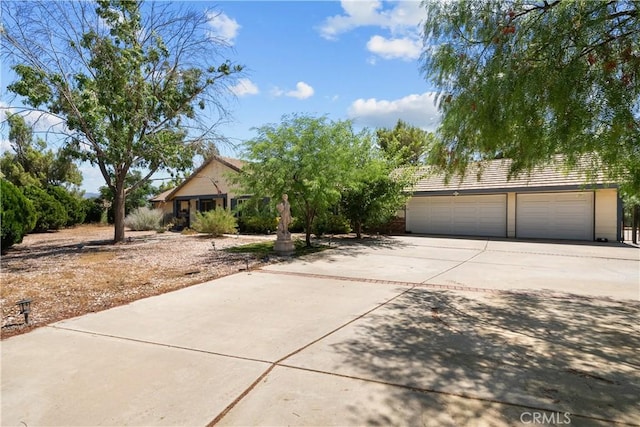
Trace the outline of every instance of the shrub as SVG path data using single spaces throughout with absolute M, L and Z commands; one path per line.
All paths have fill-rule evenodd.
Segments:
M 159 209 L 150 209 L 146 207 L 138 207 L 125 218 L 125 225 L 134 231 L 138 231 L 159 230 L 163 217 L 163 211 Z
M 238 225 L 241 232 L 266 234 L 277 230 L 278 218 L 277 214 L 271 205 L 260 200 L 249 200 L 241 205 L 239 212 Z
M 237 228 L 237 221 L 234 215 L 229 211 L 225 209 L 216 209 L 203 213 L 197 212 L 195 220 L 192 225 L 192 228 L 198 232 L 203 233 L 210 234 L 214 236 L 219 236 L 226 233 L 235 233 Z
M 241 217 L 239 220 L 239 227 L 242 232 L 261 234 L 266 234 L 276 231 L 278 224 L 278 219 L 276 216 L 266 215 L 247 215 Z
M 59 202 L 61 203 L 66 210 L 67 216 L 67 221 L 65 226 L 71 226 L 82 223 L 84 222 L 86 215 L 82 201 L 79 197 L 71 193 L 63 187 L 59 186 L 49 186 L 46 191 Z
M 292 217 L 292 221 L 289 227 L 289 231 L 292 233 L 301 233 L 305 231 L 305 221 L 303 217 Z
M 336 214 L 328 212 L 316 217 L 312 226 L 312 233 L 319 237 L 325 234 L 345 234 L 351 232 L 350 222 L 347 218 L 340 214 Z
M 36 219 L 36 213 L 33 205 L 16 186 L 1 178 L 0 183 L 0 214 L 1 236 L 0 247 L 3 252 L 9 247 L 14 244 L 22 242 L 24 235 L 31 231 L 35 225 Z
M 91 198 L 89 199 L 84 199 L 82 202 L 83 208 L 85 212 L 85 216 L 84 223 L 107 223 L 107 215 L 103 199 L 99 198 Z
M 42 189 L 35 186 L 28 186 L 23 189 L 24 195 L 33 203 L 36 213 L 36 223 L 34 229 L 37 232 L 44 232 L 50 230 L 57 230 L 65 226 L 68 220 L 68 216 L 66 210 L 59 201 Z

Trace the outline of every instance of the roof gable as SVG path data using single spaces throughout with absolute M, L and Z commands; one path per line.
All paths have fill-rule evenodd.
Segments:
M 234 171 L 240 172 L 245 163 L 243 160 L 227 157 L 219 156 L 215 155 L 210 158 L 201 165 L 179 185 L 172 189 L 155 196 L 151 201 L 165 201 L 169 200 L 178 192 L 196 177 L 213 162 L 218 162 Z

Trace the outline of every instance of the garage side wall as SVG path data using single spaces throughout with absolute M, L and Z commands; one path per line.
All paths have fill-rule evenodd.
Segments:
M 512 238 L 516 237 L 516 192 L 509 192 L 507 195 L 507 237 Z
M 595 235 L 596 239 L 601 238 L 605 238 L 611 241 L 616 241 L 618 237 L 617 228 L 617 189 L 602 189 L 595 192 Z

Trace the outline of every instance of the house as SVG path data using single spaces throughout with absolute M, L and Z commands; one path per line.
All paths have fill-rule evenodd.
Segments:
M 153 208 L 162 209 L 165 215 L 165 222 L 173 221 L 176 225 L 188 227 L 194 221 L 196 212 L 204 212 L 214 209 L 234 209 L 239 200 L 247 200 L 248 196 L 239 195 L 229 181 L 229 174 L 238 173 L 244 164 L 242 160 L 219 156 L 213 156 L 193 172 L 185 181 L 175 188 L 166 191 L 150 199 Z
M 622 203 L 618 193 L 618 186 L 601 177 L 586 185 L 584 174 L 575 171 L 566 173 L 556 164 L 536 169 L 530 174 L 508 179 L 510 161 L 506 159 L 487 161 L 479 178 L 473 170 L 462 179 L 454 177 L 446 184 L 443 175 L 426 173 L 422 170 L 416 183 L 411 189 L 413 195 L 406 204 L 405 227 L 407 232 L 431 234 L 527 238 L 562 239 L 592 241 L 602 239 L 610 241 L 622 240 Z

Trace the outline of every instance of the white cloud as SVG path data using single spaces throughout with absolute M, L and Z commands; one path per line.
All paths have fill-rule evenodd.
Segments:
M 45 133 L 49 132 L 56 133 L 67 133 L 68 131 L 63 120 L 59 117 L 49 113 L 41 111 L 30 110 L 18 107 L 13 107 L 2 101 L 0 101 L 0 121 L 4 121 L 6 118 L 6 113 L 17 114 L 22 116 L 27 124 L 32 127 L 35 133 Z M 8 136 L 8 126 L 5 122 L 3 126 L 3 133 L 6 129 L 6 133 Z
M 395 100 L 378 100 L 374 98 L 366 99 L 359 99 L 353 102 L 348 110 L 348 116 L 357 124 L 374 128 L 385 127 L 389 128 L 395 126 L 398 120 L 400 119 L 414 126 L 430 131 L 435 130 L 440 120 L 440 116 L 435 105 L 436 93 L 432 92 L 426 92 L 422 94 L 414 94 Z
M 409 37 L 397 38 L 388 39 L 379 35 L 375 35 L 367 42 L 367 49 L 371 52 L 385 59 L 393 59 L 414 60 L 420 57 L 422 45 L 418 39 Z
M 241 96 L 255 95 L 259 93 L 259 87 L 250 80 L 246 78 L 242 78 L 238 80 L 237 84 L 231 87 L 230 89 L 236 96 L 243 97 Z
M 106 185 L 104 178 L 101 173 L 97 166 L 93 166 L 87 162 L 85 162 L 78 166 L 81 173 L 82 173 L 83 179 L 81 186 L 81 188 L 87 192 L 94 193 L 98 193 L 99 188 Z
M 235 19 L 228 17 L 225 13 L 209 12 L 207 14 L 208 23 L 213 29 L 210 33 L 211 36 L 222 39 L 231 45 L 234 45 L 234 40 L 237 35 L 239 30 L 241 27 Z
M 273 87 L 270 91 L 270 94 L 275 97 L 279 97 L 284 95 L 284 90 L 283 90 L 276 86 L 277 87 Z
M 296 84 L 296 89 L 291 91 L 286 92 L 286 96 L 293 97 L 299 99 L 305 99 L 310 97 L 314 94 L 314 90 L 311 86 L 304 82 L 301 81 Z
M 377 26 L 389 30 L 393 34 L 417 33 L 419 24 L 427 14 L 419 1 L 403 1 L 391 3 L 392 7 L 385 9 L 382 2 L 376 0 L 372 1 L 342 0 L 341 5 L 345 14 L 328 17 L 318 29 L 322 37 L 333 41 L 341 34 L 362 26 Z
M 296 84 L 296 89 L 292 90 L 286 91 L 278 87 L 274 87 L 270 92 L 272 96 L 277 97 L 284 96 L 296 98 L 301 100 L 306 99 L 312 96 L 315 92 L 312 86 L 302 81 L 301 81 Z

